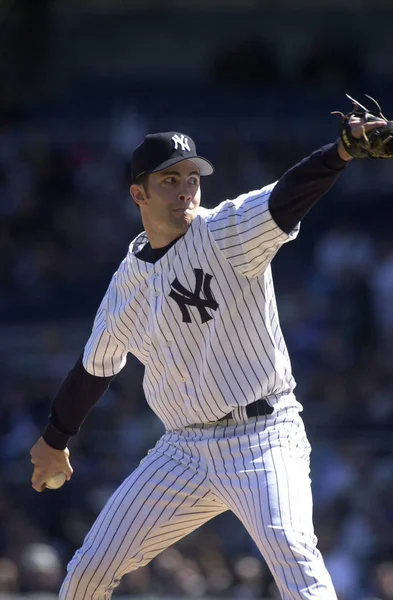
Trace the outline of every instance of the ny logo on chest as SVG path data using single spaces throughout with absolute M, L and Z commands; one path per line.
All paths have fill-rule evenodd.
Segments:
M 191 323 L 192 321 L 188 306 L 195 306 L 199 313 L 202 324 L 213 318 L 207 309 L 217 310 L 218 304 L 213 297 L 211 289 L 211 281 L 213 276 L 207 273 L 204 273 L 202 269 L 194 268 L 195 282 L 195 287 L 193 291 L 187 289 L 180 283 L 177 277 L 171 282 L 171 291 L 169 295 L 179 306 L 182 316 L 182 322 Z

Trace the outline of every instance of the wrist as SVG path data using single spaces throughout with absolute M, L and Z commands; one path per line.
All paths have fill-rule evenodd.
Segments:
M 52 423 L 48 423 L 42 435 L 44 442 L 53 449 L 58 450 L 64 450 L 67 446 L 71 436 L 59 431 Z
M 337 152 L 339 156 L 343 161 L 347 162 L 353 159 L 353 158 L 345 149 L 343 144 L 340 139 L 337 144 Z

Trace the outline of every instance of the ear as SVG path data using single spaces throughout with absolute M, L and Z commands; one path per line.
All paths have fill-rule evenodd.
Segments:
M 132 197 L 134 201 L 138 206 L 145 205 L 146 203 L 146 196 L 144 191 L 142 187 L 138 185 L 134 184 L 133 183 L 130 187 L 130 194 Z

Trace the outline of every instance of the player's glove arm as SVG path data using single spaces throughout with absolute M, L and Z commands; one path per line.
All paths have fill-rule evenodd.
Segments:
M 108 388 L 115 375 L 107 377 L 100 377 L 92 375 L 84 368 L 82 360 L 83 354 L 82 354 L 62 384 L 57 395 L 54 400 L 52 406 L 48 424 L 43 433 L 43 438 L 48 445 L 56 449 L 65 449 L 71 436 L 77 434 L 87 415 Z
M 340 157 L 337 150 L 338 142 L 322 147 L 292 167 L 279 179 L 272 192 L 269 199 L 269 208 L 272 216 L 277 225 L 286 233 L 290 233 L 309 211 L 332 187 L 345 167 L 348 163 Z

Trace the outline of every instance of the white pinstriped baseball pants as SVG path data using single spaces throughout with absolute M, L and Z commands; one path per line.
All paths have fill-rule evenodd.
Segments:
M 215 516 L 229 509 L 239 518 L 261 551 L 275 579 L 283 600 L 337 600 L 332 583 L 316 544 L 312 521 L 312 500 L 309 473 L 309 447 L 302 420 L 296 409 L 286 409 L 267 417 L 252 418 L 246 423 L 239 424 L 227 420 L 228 426 L 206 426 L 202 428 L 189 428 L 165 434 L 138 467 L 113 494 L 68 566 L 68 573 L 60 592 L 60 600 L 108 600 L 124 574 L 143 566 L 165 549 Z

